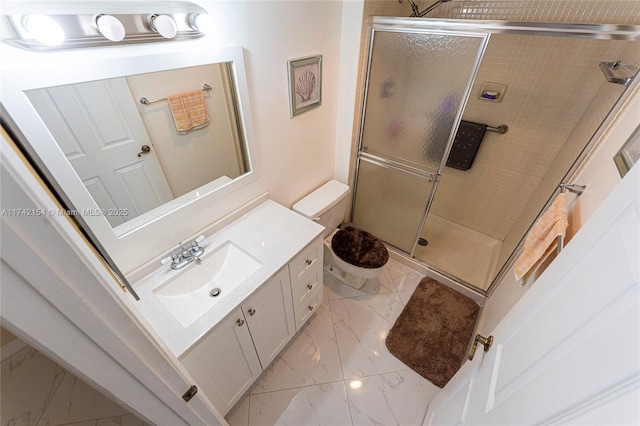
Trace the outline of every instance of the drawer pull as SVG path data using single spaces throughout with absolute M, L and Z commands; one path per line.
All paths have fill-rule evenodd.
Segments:
M 252 316 L 256 313 L 255 309 L 251 308 L 248 311 L 249 315 Z
M 312 260 L 308 259 L 304 262 L 308 265 L 310 265 L 314 262 Z
M 311 305 L 309 306 L 308 307 L 309 311 L 312 311 L 314 308 L 315 307 Z
M 236 322 L 239 327 L 243 326 L 245 322 L 243 319 L 237 319 L 237 321 Z
M 308 284 L 307 287 L 310 291 L 314 286 L 313 284 Z

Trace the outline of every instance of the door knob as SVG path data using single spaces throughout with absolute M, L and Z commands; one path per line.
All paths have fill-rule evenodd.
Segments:
M 149 153 L 151 150 L 150 146 L 148 145 L 143 145 L 141 148 L 141 152 L 138 153 L 137 156 L 140 157 L 145 154 Z
M 484 352 L 488 352 L 493 343 L 494 338 L 491 335 L 488 337 L 481 336 L 480 334 L 476 334 L 474 341 L 469 354 L 468 359 L 471 361 L 473 358 L 479 342 L 481 344 L 484 346 Z
M 248 311 L 249 315 L 252 316 L 256 313 L 256 310 L 252 308 L 251 307 Z

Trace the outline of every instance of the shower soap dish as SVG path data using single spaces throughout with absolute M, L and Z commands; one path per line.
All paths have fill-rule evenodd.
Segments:
M 504 84 L 487 82 L 483 82 L 481 85 L 480 90 L 478 94 L 478 98 L 482 100 L 490 101 L 495 102 L 501 102 L 503 99 L 507 90 L 508 86 Z

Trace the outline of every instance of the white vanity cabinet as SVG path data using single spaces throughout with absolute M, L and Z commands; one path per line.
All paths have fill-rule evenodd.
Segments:
M 302 250 L 289 264 L 289 268 L 291 283 L 296 326 L 296 330 L 299 330 L 323 301 L 323 239 L 319 237 Z
M 242 304 L 242 310 L 246 319 L 257 354 L 263 369 L 267 367 L 296 332 L 294 321 L 290 282 L 286 266 Z
M 303 249 L 286 265 L 248 297 L 228 316 L 214 327 L 204 338 L 181 357 L 181 361 L 195 381 L 196 386 L 211 400 L 223 415 L 227 413 L 314 312 L 321 303 L 323 296 L 322 270 L 323 245 L 320 236 Z
M 241 309 L 237 308 L 231 315 L 217 325 L 208 335 L 181 359 L 184 366 L 194 379 L 199 390 L 205 394 L 224 415 L 245 392 L 262 372 L 262 368 L 255 350 L 250 332 Z
M 231 408 L 294 335 L 296 330 L 294 321 L 290 281 L 287 266 L 263 285 L 227 318 L 220 323 L 200 342 L 181 359 L 183 364 L 192 376 L 200 390 L 204 392 L 222 413 L 226 414 Z

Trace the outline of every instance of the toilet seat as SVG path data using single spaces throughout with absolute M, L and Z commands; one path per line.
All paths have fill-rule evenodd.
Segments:
M 331 247 L 333 252 L 339 260 L 353 267 L 364 269 L 373 269 L 377 270 L 381 268 L 388 262 L 389 256 L 387 249 L 381 241 L 373 235 L 366 231 L 354 226 L 347 226 L 334 233 L 331 239 Z

